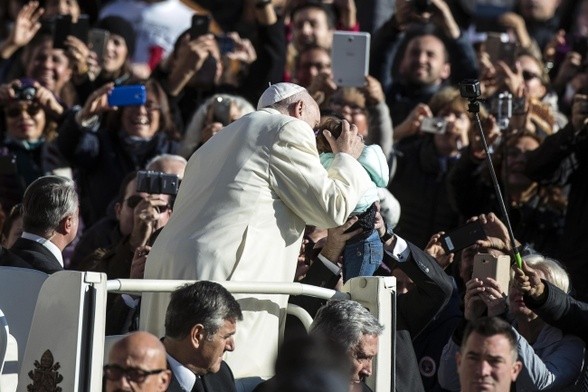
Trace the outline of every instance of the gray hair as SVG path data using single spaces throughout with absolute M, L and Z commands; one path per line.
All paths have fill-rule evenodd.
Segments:
M 162 162 L 167 161 L 176 161 L 182 163 L 184 166 L 187 165 L 187 160 L 183 157 L 179 155 L 171 154 L 161 154 L 156 156 L 149 160 L 145 166 L 146 170 L 155 171 L 162 171 L 161 168 L 163 167 Z
M 378 321 L 367 309 L 357 302 L 352 300 L 332 300 L 319 309 L 310 328 L 309 333 L 323 337 L 335 343 L 347 351 L 356 347 L 363 335 L 371 335 L 378 336 L 382 334 L 384 327 Z
M 532 254 L 523 257 L 523 259 L 527 265 L 533 269 L 541 271 L 545 275 L 545 279 L 563 291 L 569 294 L 570 285 L 569 276 L 561 264 L 557 260 L 546 257 L 540 254 Z
M 312 98 L 307 91 L 308 90 L 303 90 L 293 95 L 266 107 L 272 108 L 284 114 L 288 114 L 288 110 L 291 105 L 301 100 L 308 104 L 310 98 L 311 100 Z
M 38 178 L 29 185 L 25 192 L 23 200 L 23 229 L 28 232 L 42 236 L 50 235 L 59 225 L 62 220 L 66 217 L 77 213 L 79 204 L 74 182 L 70 179 L 64 177 L 52 175 Z

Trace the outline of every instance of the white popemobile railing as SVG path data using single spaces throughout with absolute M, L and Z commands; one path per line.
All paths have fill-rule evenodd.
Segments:
M 0 309 L 5 313 L 4 320 L 19 349 L 8 349 L 5 358 L 0 358 L 0 365 L 9 359 L 0 375 L 0 392 L 27 391 L 27 388 L 52 390 L 59 386 L 63 391 L 98 392 L 102 390 L 102 369 L 105 347 L 104 331 L 107 293 L 171 292 L 179 286 L 194 281 L 174 280 L 130 280 L 122 279 L 106 281 L 106 275 L 92 272 L 63 271 L 34 280 L 34 284 L 23 284 L 23 279 L 31 271 L 10 267 L 0 267 Z M 395 278 L 360 277 L 352 279 L 345 284 L 341 292 L 298 283 L 219 282 L 231 292 L 237 294 L 272 294 L 305 295 L 324 299 L 350 298 L 359 302 L 371 311 L 385 327 L 385 333 L 380 339 L 379 353 L 375 360 L 373 375 L 366 381 L 375 392 L 386 392 L 394 390 L 395 327 Z M 287 312 L 300 318 L 307 328 L 312 319 L 303 308 L 290 305 Z M 21 325 L 23 316 L 30 325 L 15 331 L 12 325 Z M 36 296 L 31 302 L 31 292 Z M 33 312 L 30 303 L 35 303 Z

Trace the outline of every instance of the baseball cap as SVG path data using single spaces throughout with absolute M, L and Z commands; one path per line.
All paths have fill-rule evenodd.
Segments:
M 273 84 L 267 88 L 261 96 L 258 102 L 257 107 L 258 110 L 267 107 L 283 100 L 296 94 L 306 90 L 305 88 L 296 84 L 292 83 L 284 82 Z

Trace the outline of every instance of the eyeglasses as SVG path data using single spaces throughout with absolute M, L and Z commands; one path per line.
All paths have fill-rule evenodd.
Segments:
M 529 81 L 535 78 L 539 78 L 539 75 L 530 71 L 524 70 L 522 72 L 522 76 L 525 81 Z
M 330 105 L 332 110 L 337 111 L 341 111 L 344 109 L 343 108 L 347 107 L 352 115 L 354 115 L 365 114 L 366 112 L 364 108 L 356 104 L 351 103 L 347 102 L 337 101 L 331 101 Z
M 12 117 L 12 118 L 20 116 L 23 111 L 26 111 L 30 116 L 34 116 L 39 113 L 41 109 L 40 106 L 36 105 L 28 105 L 26 106 L 18 106 L 10 108 L 7 108 L 5 112 L 8 117 Z
M 103 367 L 104 376 L 111 381 L 116 381 L 120 380 L 124 376 L 128 380 L 135 383 L 143 383 L 148 376 L 158 374 L 168 369 L 145 370 L 138 368 L 128 367 L 130 368 L 125 368 L 119 365 L 113 364 L 108 364 Z
M 154 207 L 160 212 L 158 213 L 163 213 L 172 208 L 171 207 L 168 203 L 167 205 L 158 206 Z

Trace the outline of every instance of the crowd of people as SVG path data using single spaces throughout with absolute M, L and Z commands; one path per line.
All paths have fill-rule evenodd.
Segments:
M 396 391 L 554 390 L 588 391 L 588 366 L 584 366 L 588 307 L 588 243 L 582 233 L 588 222 L 588 51 L 588 0 L 409 1 L 305 0 L 10 0 L 0 11 L 0 266 L 33 268 L 50 274 L 65 269 L 104 272 L 108 278 L 188 279 L 202 281 L 170 293 L 108 295 L 106 334 L 132 333 L 114 346 L 104 371 L 106 389 L 159 390 L 233 391 L 235 379 L 247 374 L 269 380 L 257 386 L 258 391 L 366 391 L 371 368 L 383 327 L 356 303 L 271 295 L 232 295 L 208 281 L 299 282 L 336 289 L 355 276 L 395 276 L 397 280 Z M 369 71 L 362 86 L 338 85 L 333 74 L 333 34 L 338 31 L 370 33 Z M 308 336 L 300 336 L 296 323 L 286 321 L 284 347 L 278 351 L 288 301 L 304 307 L 316 319 Z M 444 235 L 470 222 L 478 222 L 484 233 L 458 249 L 448 249 Z M 509 284 L 475 270 L 481 257 L 511 261 Z M 463 80 L 477 80 L 476 97 L 464 97 Z

